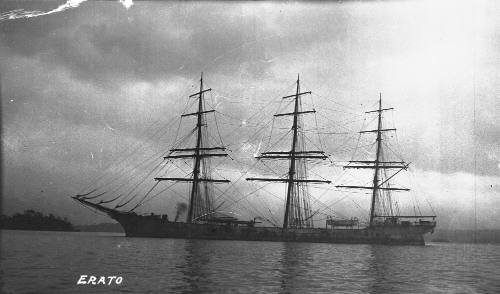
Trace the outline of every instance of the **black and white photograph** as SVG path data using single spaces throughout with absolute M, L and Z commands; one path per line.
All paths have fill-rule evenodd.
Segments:
M 5 0 L 0 3 L 0 96 L 1 140 L 0 293 L 472 293 L 500 293 L 500 25 L 500 2 L 495 0 L 285 1 L 37 0 Z

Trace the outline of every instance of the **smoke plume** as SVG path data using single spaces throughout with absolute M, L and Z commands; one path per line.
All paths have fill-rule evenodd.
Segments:
M 180 202 L 178 202 L 176 206 L 176 212 L 175 219 L 174 221 L 176 222 L 180 216 L 186 212 L 187 208 L 188 207 L 186 203 Z

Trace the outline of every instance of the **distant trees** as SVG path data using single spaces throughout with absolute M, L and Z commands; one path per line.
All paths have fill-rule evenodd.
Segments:
M 68 221 L 66 217 L 62 218 L 50 214 L 46 216 L 39 212 L 32 210 L 27 210 L 22 213 L 17 213 L 11 216 L 1 215 L 0 218 L 0 229 L 25 230 L 36 230 L 59 231 L 75 231 L 73 225 Z

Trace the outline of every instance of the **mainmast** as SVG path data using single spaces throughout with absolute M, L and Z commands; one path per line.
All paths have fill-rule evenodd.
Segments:
M 313 180 L 305 178 L 299 178 L 297 175 L 297 163 L 306 159 L 328 159 L 323 151 L 312 151 L 298 150 L 297 146 L 298 142 L 298 132 L 301 127 L 299 120 L 299 115 L 316 112 L 315 110 L 303 111 L 300 108 L 301 104 L 300 99 L 302 95 L 311 94 L 311 92 L 300 92 L 300 77 L 298 76 L 297 80 L 296 93 L 288 96 L 283 97 L 283 99 L 294 99 L 294 111 L 290 113 L 285 113 L 275 114 L 275 117 L 288 116 L 293 116 L 291 151 L 262 152 L 256 159 L 290 159 L 288 175 L 287 179 L 277 178 L 248 178 L 245 180 L 254 181 L 283 182 L 287 183 L 287 190 L 285 210 L 283 225 L 284 230 L 291 227 L 302 227 L 308 223 L 313 223 L 310 219 L 312 216 L 309 204 L 305 199 L 300 199 L 299 193 L 300 185 L 305 185 L 308 183 L 331 183 L 331 181 L 321 180 Z
M 376 197 L 378 194 L 379 183 L 380 157 L 382 137 L 382 115 L 381 96 L 380 92 L 379 101 L 377 132 L 377 136 L 376 140 L 377 144 L 376 151 L 376 156 L 374 166 L 373 190 L 371 203 L 370 216 L 370 226 L 372 226 L 375 213 L 375 205 Z
M 292 191 L 294 187 L 295 167 L 295 162 L 297 138 L 297 128 L 299 99 L 300 87 L 300 80 L 299 82 L 300 77 L 298 75 L 296 91 L 294 102 L 294 112 L 292 130 L 293 130 L 292 145 L 290 153 L 290 158 L 289 173 L 288 171 L 289 176 L 289 180 L 287 189 L 286 206 L 283 225 L 284 228 L 288 228 L 289 220 L 290 202 Z
M 204 114 L 203 111 L 203 72 L 200 79 L 200 90 L 198 94 L 198 102 L 197 123 L 197 133 L 196 146 L 194 152 L 195 152 L 193 172 L 193 179 L 191 191 L 189 209 L 188 211 L 187 222 L 192 222 L 193 218 L 193 212 L 195 196 L 197 194 L 199 187 L 198 183 L 200 171 L 200 149 L 202 145 L 202 119 Z
M 213 212 L 212 200 L 206 185 L 213 183 L 226 183 L 230 180 L 211 179 L 208 171 L 202 176 L 202 168 L 209 170 L 209 164 L 208 159 L 211 157 L 225 157 L 228 153 L 212 153 L 209 151 L 225 151 L 225 147 L 205 147 L 204 142 L 205 140 L 202 128 L 207 127 L 205 116 L 206 113 L 214 112 L 216 110 L 204 110 L 204 93 L 212 90 L 211 88 L 207 89 L 203 89 L 203 72 L 200 79 L 200 91 L 191 95 L 190 94 L 189 98 L 197 97 L 198 101 L 198 108 L 197 112 L 190 113 L 181 115 L 181 117 L 197 116 L 196 133 L 196 144 L 194 148 L 178 148 L 170 150 L 171 154 L 178 152 L 194 152 L 190 154 L 171 155 L 163 157 L 165 159 L 188 158 L 194 158 L 193 167 L 192 178 L 171 178 L 167 177 L 155 178 L 155 180 L 160 181 L 168 180 L 171 181 L 178 181 L 191 182 L 191 190 L 188 209 L 187 222 L 191 223 L 197 220 L 206 219 L 209 214 Z M 201 183 L 205 185 L 205 198 L 202 197 Z
M 383 187 L 389 180 L 402 170 L 406 170 L 409 165 L 403 161 L 384 161 L 382 154 L 382 132 L 395 131 L 395 128 L 391 128 L 383 129 L 382 122 L 382 111 L 392 110 L 394 108 L 382 108 L 381 94 L 380 92 L 377 110 L 369 111 L 364 113 L 378 113 L 378 122 L 376 130 L 369 130 L 359 132 L 362 133 L 377 133 L 376 142 L 376 155 L 374 161 L 367 161 L 359 160 L 349 161 L 349 163 L 356 163 L 360 165 L 348 165 L 343 168 L 368 169 L 374 169 L 373 182 L 373 186 L 354 186 L 338 185 L 335 187 L 346 188 L 369 189 L 372 191 L 370 214 L 370 220 L 369 224 L 371 228 L 374 224 L 374 219 L 377 217 L 395 217 L 392 215 L 376 215 L 376 204 L 378 201 L 381 191 L 409 191 L 409 189 L 391 187 L 387 185 Z M 398 171 L 383 181 L 381 182 L 381 178 L 380 171 L 387 169 L 399 169 Z

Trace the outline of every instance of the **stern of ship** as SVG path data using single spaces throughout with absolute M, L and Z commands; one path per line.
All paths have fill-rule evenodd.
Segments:
M 367 229 L 368 233 L 378 242 L 376 243 L 403 245 L 425 245 L 424 235 L 428 233 L 433 233 L 434 229 L 436 225 L 436 221 L 420 220 L 416 222 L 410 222 L 404 221 L 392 224 L 383 224 L 375 225 Z

